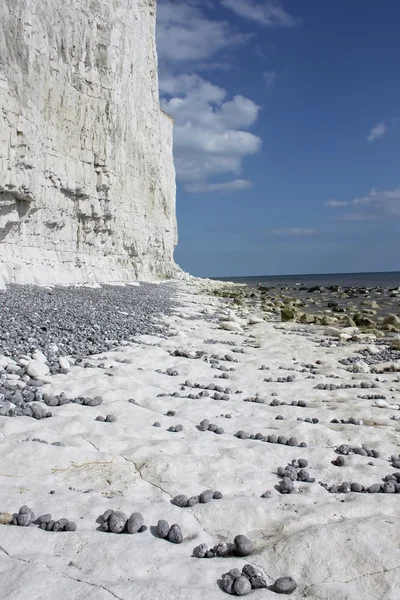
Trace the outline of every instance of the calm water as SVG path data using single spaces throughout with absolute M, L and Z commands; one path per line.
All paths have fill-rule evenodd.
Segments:
M 377 273 L 351 273 L 321 274 L 299 275 L 273 276 L 230 277 L 213 278 L 222 281 L 228 281 L 236 283 L 244 283 L 250 286 L 256 286 L 260 284 L 268 286 L 283 285 L 287 285 L 292 286 L 296 284 L 310 286 L 318 285 L 325 286 L 333 285 L 350 286 L 363 286 L 370 287 L 374 286 L 387 287 L 400 287 L 400 272 L 379 272 Z

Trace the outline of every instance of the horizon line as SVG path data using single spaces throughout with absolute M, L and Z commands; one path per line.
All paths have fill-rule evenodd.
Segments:
M 337 272 L 315 273 L 298 273 L 290 274 L 268 275 L 238 275 L 224 276 L 209 276 L 210 279 L 216 279 L 232 277 L 233 278 L 254 278 L 261 277 L 259 278 L 268 277 L 301 277 L 312 276 L 335 275 L 354 275 L 389 274 L 393 274 L 400 273 L 400 271 L 361 271 L 359 272 Z

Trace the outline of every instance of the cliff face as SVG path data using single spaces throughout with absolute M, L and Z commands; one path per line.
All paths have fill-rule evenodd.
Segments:
M 169 277 L 174 273 L 173 250 L 176 244 L 175 179 L 172 152 L 172 119 L 160 110 L 158 93 L 157 60 L 155 44 L 156 0 L 1 0 L 0 7 L 0 280 L 12 283 L 71 283 L 87 281 L 110 282 Z

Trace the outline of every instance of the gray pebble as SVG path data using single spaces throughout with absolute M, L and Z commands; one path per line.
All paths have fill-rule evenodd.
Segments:
M 233 588 L 237 596 L 243 596 L 249 594 L 251 590 L 251 586 L 250 582 L 248 578 L 244 576 L 240 576 L 240 577 L 234 580 Z
M 194 548 L 193 551 L 193 556 L 197 558 L 203 558 L 205 557 L 207 552 L 208 552 L 208 546 L 205 544 L 200 544 L 200 545 Z
M 240 556 L 246 556 L 252 553 L 254 549 L 253 543 L 247 536 L 243 535 L 237 535 L 234 540 L 235 549 L 236 553 Z
M 188 507 L 191 507 L 199 503 L 200 501 L 200 496 L 193 496 L 189 498 L 187 504 Z
M 273 591 L 280 594 L 289 594 L 293 593 L 296 589 L 297 585 L 293 578 L 289 577 L 283 577 L 276 580 L 273 586 Z
M 188 499 L 186 495 L 182 494 L 180 494 L 173 498 L 172 503 L 173 504 L 179 507 L 186 507 L 188 503 Z
M 368 488 L 368 493 L 379 493 L 381 490 L 381 484 L 377 483 L 372 485 Z
M 257 589 L 262 588 L 266 588 L 270 583 L 266 575 L 258 568 L 250 564 L 246 564 L 242 569 L 243 575 L 245 575 L 249 580 L 252 588 Z
M 225 573 L 227 574 L 222 575 L 221 579 L 222 583 L 222 586 L 225 592 L 231 595 L 234 594 L 234 586 L 233 588 L 234 582 L 234 578 L 233 580 L 229 573 Z
M 143 525 L 144 521 L 143 516 L 139 513 L 133 513 L 129 518 L 126 524 L 126 529 L 129 534 L 133 534 L 139 531 L 139 530 Z
M 177 524 L 173 524 L 170 529 L 168 533 L 168 540 L 173 543 L 178 544 L 183 542 L 183 535 L 180 526 Z
M 200 422 L 199 429 L 202 431 L 206 431 L 208 428 L 210 423 L 208 419 L 204 419 Z
M 38 517 L 38 522 L 41 523 L 48 523 L 51 519 L 52 518 L 51 514 L 47 514 L 49 513 L 45 514 L 44 514 Z
M 221 557 L 225 557 L 229 556 L 230 552 L 228 545 L 229 544 L 223 543 L 219 543 L 214 550 L 216 555 Z
M 108 521 L 109 517 L 113 514 L 114 511 L 110 509 L 109 509 L 102 514 L 100 518 L 104 521 Z
M 235 568 L 233 570 L 232 568 L 229 572 L 230 577 L 234 580 L 241 576 L 241 573 L 239 569 Z
M 121 533 L 124 529 L 128 519 L 126 515 L 120 511 L 115 511 L 110 515 L 108 522 L 109 530 L 114 533 Z
M 223 496 L 221 492 L 219 491 L 215 491 L 213 495 L 213 498 L 216 499 L 222 499 Z
M 200 495 L 200 502 L 203 503 L 207 503 L 211 501 L 213 499 L 214 493 L 212 490 L 204 490 Z
M 354 492 L 358 492 L 358 493 L 362 492 L 362 488 L 363 489 L 361 484 L 354 482 L 352 483 L 351 484 L 351 491 Z
M 19 526 L 25 527 L 29 526 L 29 525 L 31 521 L 31 515 L 32 514 L 28 513 L 17 514 L 17 522 Z
M 75 531 L 77 527 L 75 523 L 73 522 L 68 522 L 65 526 L 65 531 Z
M 170 528 L 168 522 L 165 520 L 159 520 L 157 526 L 157 534 L 160 538 L 165 539 L 167 538 L 168 534 Z
M 394 484 L 390 481 L 388 481 L 383 484 L 382 489 L 383 493 L 394 493 L 396 492 L 396 488 Z
M 292 493 L 294 490 L 294 485 L 292 481 L 289 477 L 284 477 L 280 483 L 280 488 L 281 492 L 286 493 Z

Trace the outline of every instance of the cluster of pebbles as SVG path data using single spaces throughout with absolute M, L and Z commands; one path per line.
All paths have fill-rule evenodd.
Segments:
M 56 395 L 44 393 L 41 388 L 26 387 L 23 389 L 6 389 L 0 386 L 0 416 L 16 417 L 19 416 L 26 416 L 34 418 L 38 420 L 52 416 L 52 412 L 47 410 L 47 407 L 52 407 L 61 406 L 66 404 L 73 403 L 85 406 L 97 406 L 103 403 L 103 399 L 101 396 L 91 397 L 79 396 L 75 398 L 69 398 L 62 392 Z
M 156 529 L 156 533 L 159 538 L 165 539 L 173 543 L 178 544 L 183 542 L 183 536 L 181 528 L 178 524 L 174 524 L 170 527 L 168 522 L 165 520 L 159 520 Z
M 308 465 L 308 461 L 300 458 L 301 459 L 294 459 L 285 467 L 278 467 L 277 473 L 281 480 L 278 487 L 279 492 L 283 494 L 289 494 L 295 492 L 294 483 L 292 482 L 298 481 L 304 483 L 314 483 L 316 478 L 312 478 L 306 468 Z
M 358 353 L 363 356 L 363 362 L 369 365 L 374 365 L 383 362 L 393 362 L 400 361 L 400 351 L 395 350 L 385 349 L 380 352 L 372 353 L 367 349 L 361 349 Z M 350 366 L 360 361 L 360 356 L 352 356 L 338 361 L 345 366 Z
M 400 493 L 400 472 L 387 475 L 383 478 L 383 483 L 376 483 L 369 486 L 365 486 L 359 483 L 345 481 L 340 484 L 330 485 L 322 483 L 320 484 L 331 493 L 344 493 L 346 494 L 351 492 L 362 493 L 383 493 L 387 494 Z
M 340 390 L 347 389 L 352 389 L 359 388 L 364 389 L 377 388 L 379 387 L 377 383 L 371 383 L 364 381 L 360 383 L 356 384 L 342 384 L 338 385 L 334 384 L 325 384 L 321 383 L 314 386 L 314 389 L 323 390 L 327 390 L 332 391 L 342 389 Z
M 252 440 L 256 440 L 269 443 L 285 445 L 295 447 L 307 447 L 306 442 L 298 442 L 295 437 L 286 438 L 288 437 L 281 435 L 278 436 L 274 434 L 266 435 L 259 433 L 254 434 L 250 434 L 242 430 L 240 430 L 234 434 L 235 437 L 246 440 L 248 439 Z
M 126 514 L 121 511 L 114 511 L 110 509 L 98 517 L 97 522 L 100 524 L 98 529 L 103 532 L 122 533 L 126 533 L 130 534 L 141 533 L 147 529 L 147 525 L 144 525 L 144 520 L 141 514 L 136 512 L 131 514 L 129 519 Z
M 217 500 L 223 497 L 222 493 L 218 491 L 209 490 L 205 490 L 198 495 L 188 498 L 185 494 L 180 494 L 174 497 L 171 501 L 172 504 L 181 508 L 187 507 L 191 507 L 197 504 L 202 503 L 204 504 L 209 502 L 214 499 Z
M 335 424 L 347 424 L 360 426 L 363 425 L 363 421 L 359 419 L 353 418 L 355 417 L 351 417 L 347 419 L 337 419 L 335 418 L 330 421 L 330 423 Z
M 274 582 L 260 569 L 251 564 L 246 564 L 241 571 L 236 568 L 222 575 L 221 580 L 221 586 L 226 593 L 233 595 L 243 596 L 249 594 L 254 589 L 258 589 L 267 588 L 272 591 L 279 594 L 291 594 L 296 590 L 297 585 L 294 579 L 290 577 L 283 577 L 279 578 Z
M 354 447 L 347 444 L 342 444 L 336 448 L 336 452 L 340 455 L 344 455 L 356 454 L 362 456 L 366 456 L 375 458 L 379 458 L 379 452 L 373 449 L 371 449 L 364 445 L 362 445 L 359 447 Z
M 116 420 L 117 420 L 115 416 L 111 414 L 107 414 L 106 417 L 100 415 L 96 417 L 95 421 L 106 422 L 116 422 Z
M 212 548 L 209 548 L 207 544 L 204 543 L 194 548 L 192 553 L 194 558 L 208 558 L 221 557 L 223 558 L 231 556 L 238 556 L 242 557 L 250 555 L 254 550 L 254 544 L 247 536 L 240 534 L 235 537 L 233 543 L 219 543 Z
M 174 291 L 174 283 L 161 285 L 141 282 L 140 286 L 114 286 L 104 285 L 99 288 L 77 287 L 55 287 L 51 289 L 41 287 L 9 285 L 5 291 L 1 291 L 2 321 L 8 325 L 0 331 L 0 353 L 15 359 L 20 355 L 31 352 L 32 348 L 41 350 L 46 356 L 51 374 L 60 372 L 63 368 L 59 360 L 60 356 L 69 356 L 77 359 L 111 350 L 127 341 L 133 341 L 136 336 L 144 334 L 167 336 L 167 328 L 153 318 L 160 314 L 171 314 L 173 306 L 171 298 Z
M 47 531 L 59 532 L 76 531 L 76 526 L 75 522 L 70 521 L 66 518 L 62 518 L 58 520 L 53 520 L 51 514 L 44 514 L 35 519 L 35 515 L 32 509 L 25 505 L 20 508 L 18 513 L 11 514 L 9 513 L 1 513 L 0 518 L 0 523 L 10 525 L 24 527 L 38 525 L 40 529 Z
M 197 427 L 199 431 L 209 431 L 219 435 L 224 433 L 224 429 L 223 428 L 216 425 L 216 424 L 212 423 L 207 419 L 203 419 Z

